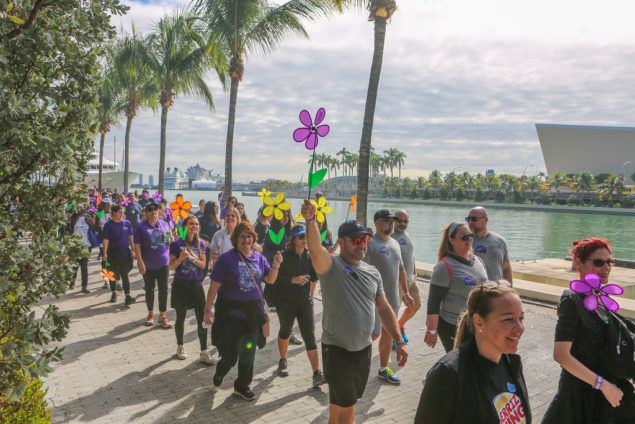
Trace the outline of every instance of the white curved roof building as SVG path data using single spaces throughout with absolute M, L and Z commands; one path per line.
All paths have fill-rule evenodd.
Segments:
M 557 171 L 565 174 L 570 173 L 580 173 L 587 170 L 594 175 L 602 173 L 625 174 L 626 184 L 635 184 L 629 177 L 635 170 L 635 127 L 618 127 L 550 124 L 535 124 L 547 170 L 550 176 Z

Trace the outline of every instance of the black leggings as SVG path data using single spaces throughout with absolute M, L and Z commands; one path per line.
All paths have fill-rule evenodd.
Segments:
M 114 254 L 111 253 L 109 248 L 108 257 L 108 261 L 110 265 L 109 269 L 114 272 L 116 278 L 120 277 L 122 281 L 124 293 L 128 296 L 130 293 L 130 284 L 128 275 L 129 265 L 128 258 L 122 258 L 118 257 Z M 110 290 L 114 292 L 116 288 L 115 285 L 115 281 L 110 281 Z
M 253 369 L 258 337 L 258 329 L 250 329 L 244 321 L 233 317 L 226 316 L 222 318 L 223 327 L 219 330 L 222 334 L 222 342 L 221 356 L 216 368 L 216 374 L 223 378 L 238 361 L 238 374 L 234 384 L 235 389 L 245 389 L 250 385 L 253 377 Z
M 207 329 L 203 327 L 204 305 L 194 307 L 197 323 L 197 329 L 200 347 L 200 350 L 203 351 L 207 349 Z M 179 307 L 175 308 L 176 312 L 175 331 L 177 341 L 177 345 L 183 345 L 184 329 L 185 320 L 187 312 L 187 308 Z
M 167 309 L 168 281 L 169 270 L 167 265 L 163 267 L 155 270 L 148 270 L 148 268 L 143 276 L 145 285 L 146 297 L 146 303 L 148 311 L 154 310 L 154 296 L 155 282 L 157 282 L 159 294 L 159 311 L 164 313 Z
M 276 310 L 280 324 L 280 328 L 278 336 L 280 339 L 287 340 L 290 336 L 293 327 L 294 321 L 297 318 L 299 328 L 301 335 L 304 340 L 307 351 L 317 349 L 315 335 L 315 331 L 313 309 L 313 305 L 309 303 L 302 306 L 282 305 L 277 305 Z
M 439 317 L 438 330 L 438 335 L 446 352 L 446 353 L 454 349 L 455 338 L 457 327 L 451 324 L 440 318 Z

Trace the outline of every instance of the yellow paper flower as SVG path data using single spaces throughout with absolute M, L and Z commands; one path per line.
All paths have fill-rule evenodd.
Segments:
M 329 214 L 332 212 L 332 208 L 326 204 L 327 200 L 324 196 L 319 198 L 318 203 L 311 199 L 311 203 L 316 206 L 316 217 L 317 221 L 321 223 L 325 221 L 325 214 Z
M 274 214 L 275 219 L 282 220 L 284 216 L 284 211 L 289 210 L 291 205 L 285 201 L 285 195 L 282 191 L 276 194 L 275 199 L 270 196 L 266 196 L 262 199 L 265 206 L 263 213 L 264 216 L 270 216 Z
M 302 215 L 300 211 L 295 217 L 295 221 L 297 222 L 304 221 L 304 217 Z
M 261 191 L 257 193 L 261 201 L 264 201 L 264 198 L 271 195 L 271 193 L 266 187 L 261 190 Z

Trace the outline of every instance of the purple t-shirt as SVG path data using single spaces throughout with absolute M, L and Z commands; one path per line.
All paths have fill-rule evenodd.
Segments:
M 235 248 L 223 254 L 222 254 L 214 264 L 210 277 L 212 281 L 221 283 L 218 293 L 231 300 L 236 301 L 248 301 L 259 300 L 261 296 L 263 277 L 269 273 L 271 268 L 265 257 L 258 252 L 253 251 L 250 257 L 243 257 Z M 230 314 L 244 319 L 242 311 L 231 311 Z M 259 287 L 255 287 L 254 280 L 258 283 Z M 248 271 L 246 264 L 250 267 Z M 260 306 L 262 310 L 262 303 Z M 245 262 L 241 259 L 244 258 Z
M 223 207 L 222 207 L 220 211 L 220 219 L 224 219 L 227 211 L 228 211 L 229 208 Z
M 146 269 L 153 270 L 159 269 L 169 264 L 169 244 L 171 237 L 170 229 L 167 223 L 159 218 L 155 226 L 150 225 L 147 221 L 140 222 L 135 229 L 134 234 L 134 243 L 140 245 L 142 259 L 145 265 Z
M 199 282 L 199 285 L 202 285 L 203 275 L 203 269 L 198 267 L 188 259 L 185 259 L 175 270 L 174 278 L 177 279 Z M 185 242 L 180 238 L 170 244 L 170 249 L 169 254 L 177 258 L 179 257 L 182 251 L 186 249 Z M 206 251 L 206 244 L 201 240 L 199 240 L 200 246 L 191 245 L 190 249 L 196 256 L 200 256 L 201 251 L 204 255 Z
M 111 220 L 106 223 L 102 231 L 102 239 L 109 241 L 109 247 L 117 248 L 129 246 L 129 236 L 133 236 L 133 231 L 131 223 L 123 218 L 119 223 Z

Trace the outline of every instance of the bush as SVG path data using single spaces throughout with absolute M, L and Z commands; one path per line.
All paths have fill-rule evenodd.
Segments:
M 579 205 L 580 203 L 580 199 L 577 194 L 572 194 L 568 196 L 566 202 L 568 204 L 575 205 Z
M 34 379 L 23 379 L 20 384 L 24 384 L 23 394 L 18 401 L 11 401 L 4 398 L 0 398 L 0 421 L 4 424 L 41 424 L 50 423 L 52 419 L 49 407 L 45 399 L 46 391 L 42 389 L 42 382 Z
M 495 202 L 500 203 L 504 203 L 506 198 L 505 193 L 501 191 L 497 191 L 495 194 Z
M 535 198 L 535 202 L 539 204 L 546 205 L 552 204 L 551 203 L 551 196 L 549 193 L 545 192 L 539 192 Z
M 465 192 L 461 189 L 457 189 L 454 194 L 456 200 L 463 200 L 465 197 Z
M 474 199 L 475 202 L 480 202 L 484 200 L 485 200 L 485 194 L 482 190 L 481 188 L 477 188 L 475 192 Z
M 382 192 L 382 196 L 385 198 L 389 197 L 389 193 L 387 188 L 384 188 Z
M 629 208 L 635 207 L 635 193 L 630 193 L 621 200 L 622 207 Z
M 513 193 L 512 198 L 514 203 L 522 204 L 525 200 L 524 194 L 522 192 L 515 190 Z
M 411 190 L 410 197 L 412 199 L 416 199 L 418 195 L 417 190 L 418 189 L 414 188 Z
M 431 193 L 429 189 L 427 187 L 423 192 L 423 196 L 422 196 L 424 200 L 427 200 L 431 198 Z

